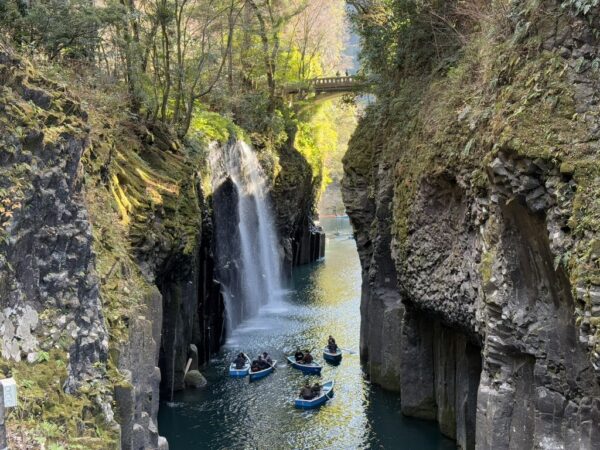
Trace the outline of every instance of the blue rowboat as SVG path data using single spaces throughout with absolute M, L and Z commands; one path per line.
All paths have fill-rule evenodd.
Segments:
M 231 363 L 229 369 L 229 375 L 232 377 L 237 378 L 241 378 L 246 377 L 249 373 L 251 365 L 251 362 L 247 355 L 243 355 L 246 357 L 246 363 L 241 369 L 237 369 L 235 363 Z
M 249 380 L 252 381 L 258 380 L 267 376 L 274 371 L 277 361 L 273 359 L 272 365 L 269 367 L 259 371 L 253 372 L 250 368 L 249 373 Z
M 298 397 L 300 398 L 295 399 L 295 407 L 301 409 L 311 409 L 316 408 L 322 405 L 332 398 L 333 395 L 334 381 L 329 381 L 323 384 L 320 395 L 312 399 L 308 400 Z
M 295 356 L 288 356 L 287 359 L 290 365 L 295 368 L 300 370 L 305 373 L 310 374 L 315 374 L 320 375 L 322 367 L 317 363 L 313 361 L 313 362 L 309 364 L 305 364 L 301 363 L 295 361 Z
M 323 357 L 328 363 L 336 365 L 340 363 L 342 359 L 342 352 L 340 348 L 338 347 L 336 352 L 330 352 L 328 348 L 326 346 L 323 350 Z

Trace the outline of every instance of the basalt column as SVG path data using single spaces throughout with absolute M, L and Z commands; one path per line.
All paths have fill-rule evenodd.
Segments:
M 191 255 L 175 255 L 167 260 L 161 271 L 158 282 L 163 298 L 163 328 L 159 362 L 162 374 L 161 391 L 163 395 L 169 397 L 176 391 L 184 388 L 184 377 L 186 364 L 190 358 L 200 363 L 207 361 L 212 353 L 216 352 L 224 341 L 225 325 L 223 297 L 219 283 L 215 280 L 213 250 L 213 229 L 209 214 L 203 205 L 204 211 L 201 236 L 198 246 Z

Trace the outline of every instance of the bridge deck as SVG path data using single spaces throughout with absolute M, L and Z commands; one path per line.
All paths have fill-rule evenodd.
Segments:
M 347 92 L 353 92 L 358 90 L 366 85 L 365 81 L 355 76 L 342 76 L 338 77 L 333 77 L 315 78 L 307 81 L 306 83 L 288 86 L 283 89 L 286 94 L 294 94 L 313 91 L 317 94 L 324 93 Z

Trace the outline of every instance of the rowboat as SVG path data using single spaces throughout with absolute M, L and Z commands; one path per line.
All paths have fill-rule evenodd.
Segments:
M 277 361 L 273 359 L 271 366 L 262 370 L 254 372 L 250 369 L 249 372 L 249 379 L 250 381 L 254 381 L 263 378 L 267 376 L 274 371 Z
M 331 353 L 327 347 L 326 346 L 323 350 L 323 358 L 328 362 L 332 364 L 336 365 L 340 363 L 342 359 L 342 352 L 340 348 L 338 347 L 336 352 Z
M 301 409 L 309 409 L 316 408 L 322 405 L 332 398 L 333 395 L 334 381 L 329 381 L 324 383 L 318 396 L 310 400 L 306 400 L 300 397 L 295 400 L 295 407 Z
M 248 375 L 250 370 L 251 364 L 251 362 L 247 355 L 243 354 L 246 358 L 246 363 L 241 369 L 237 369 L 235 363 L 231 363 L 229 369 L 229 374 L 231 377 L 238 378 L 242 378 Z
M 305 373 L 310 374 L 315 374 L 320 375 L 322 367 L 317 363 L 313 361 L 313 362 L 309 364 L 305 364 L 301 363 L 295 361 L 295 356 L 288 356 L 287 359 L 290 365 L 295 368 L 300 370 Z

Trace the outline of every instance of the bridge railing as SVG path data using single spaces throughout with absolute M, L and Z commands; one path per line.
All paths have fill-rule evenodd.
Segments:
M 346 85 L 353 84 L 357 82 L 357 78 L 353 76 L 341 76 L 339 77 L 335 77 L 315 78 L 310 80 L 310 83 L 314 85 Z
M 336 77 L 331 77 L 315 78 L 307 80 L 304 82 L 292 84 L 283 88 L 283 91 L 288 94 L 292 94 L 312 90 L 316 91 L 317 93 L 334 92 L 353 91 L 365 84 L 365 80 L 356 76 L 340 76 Z

